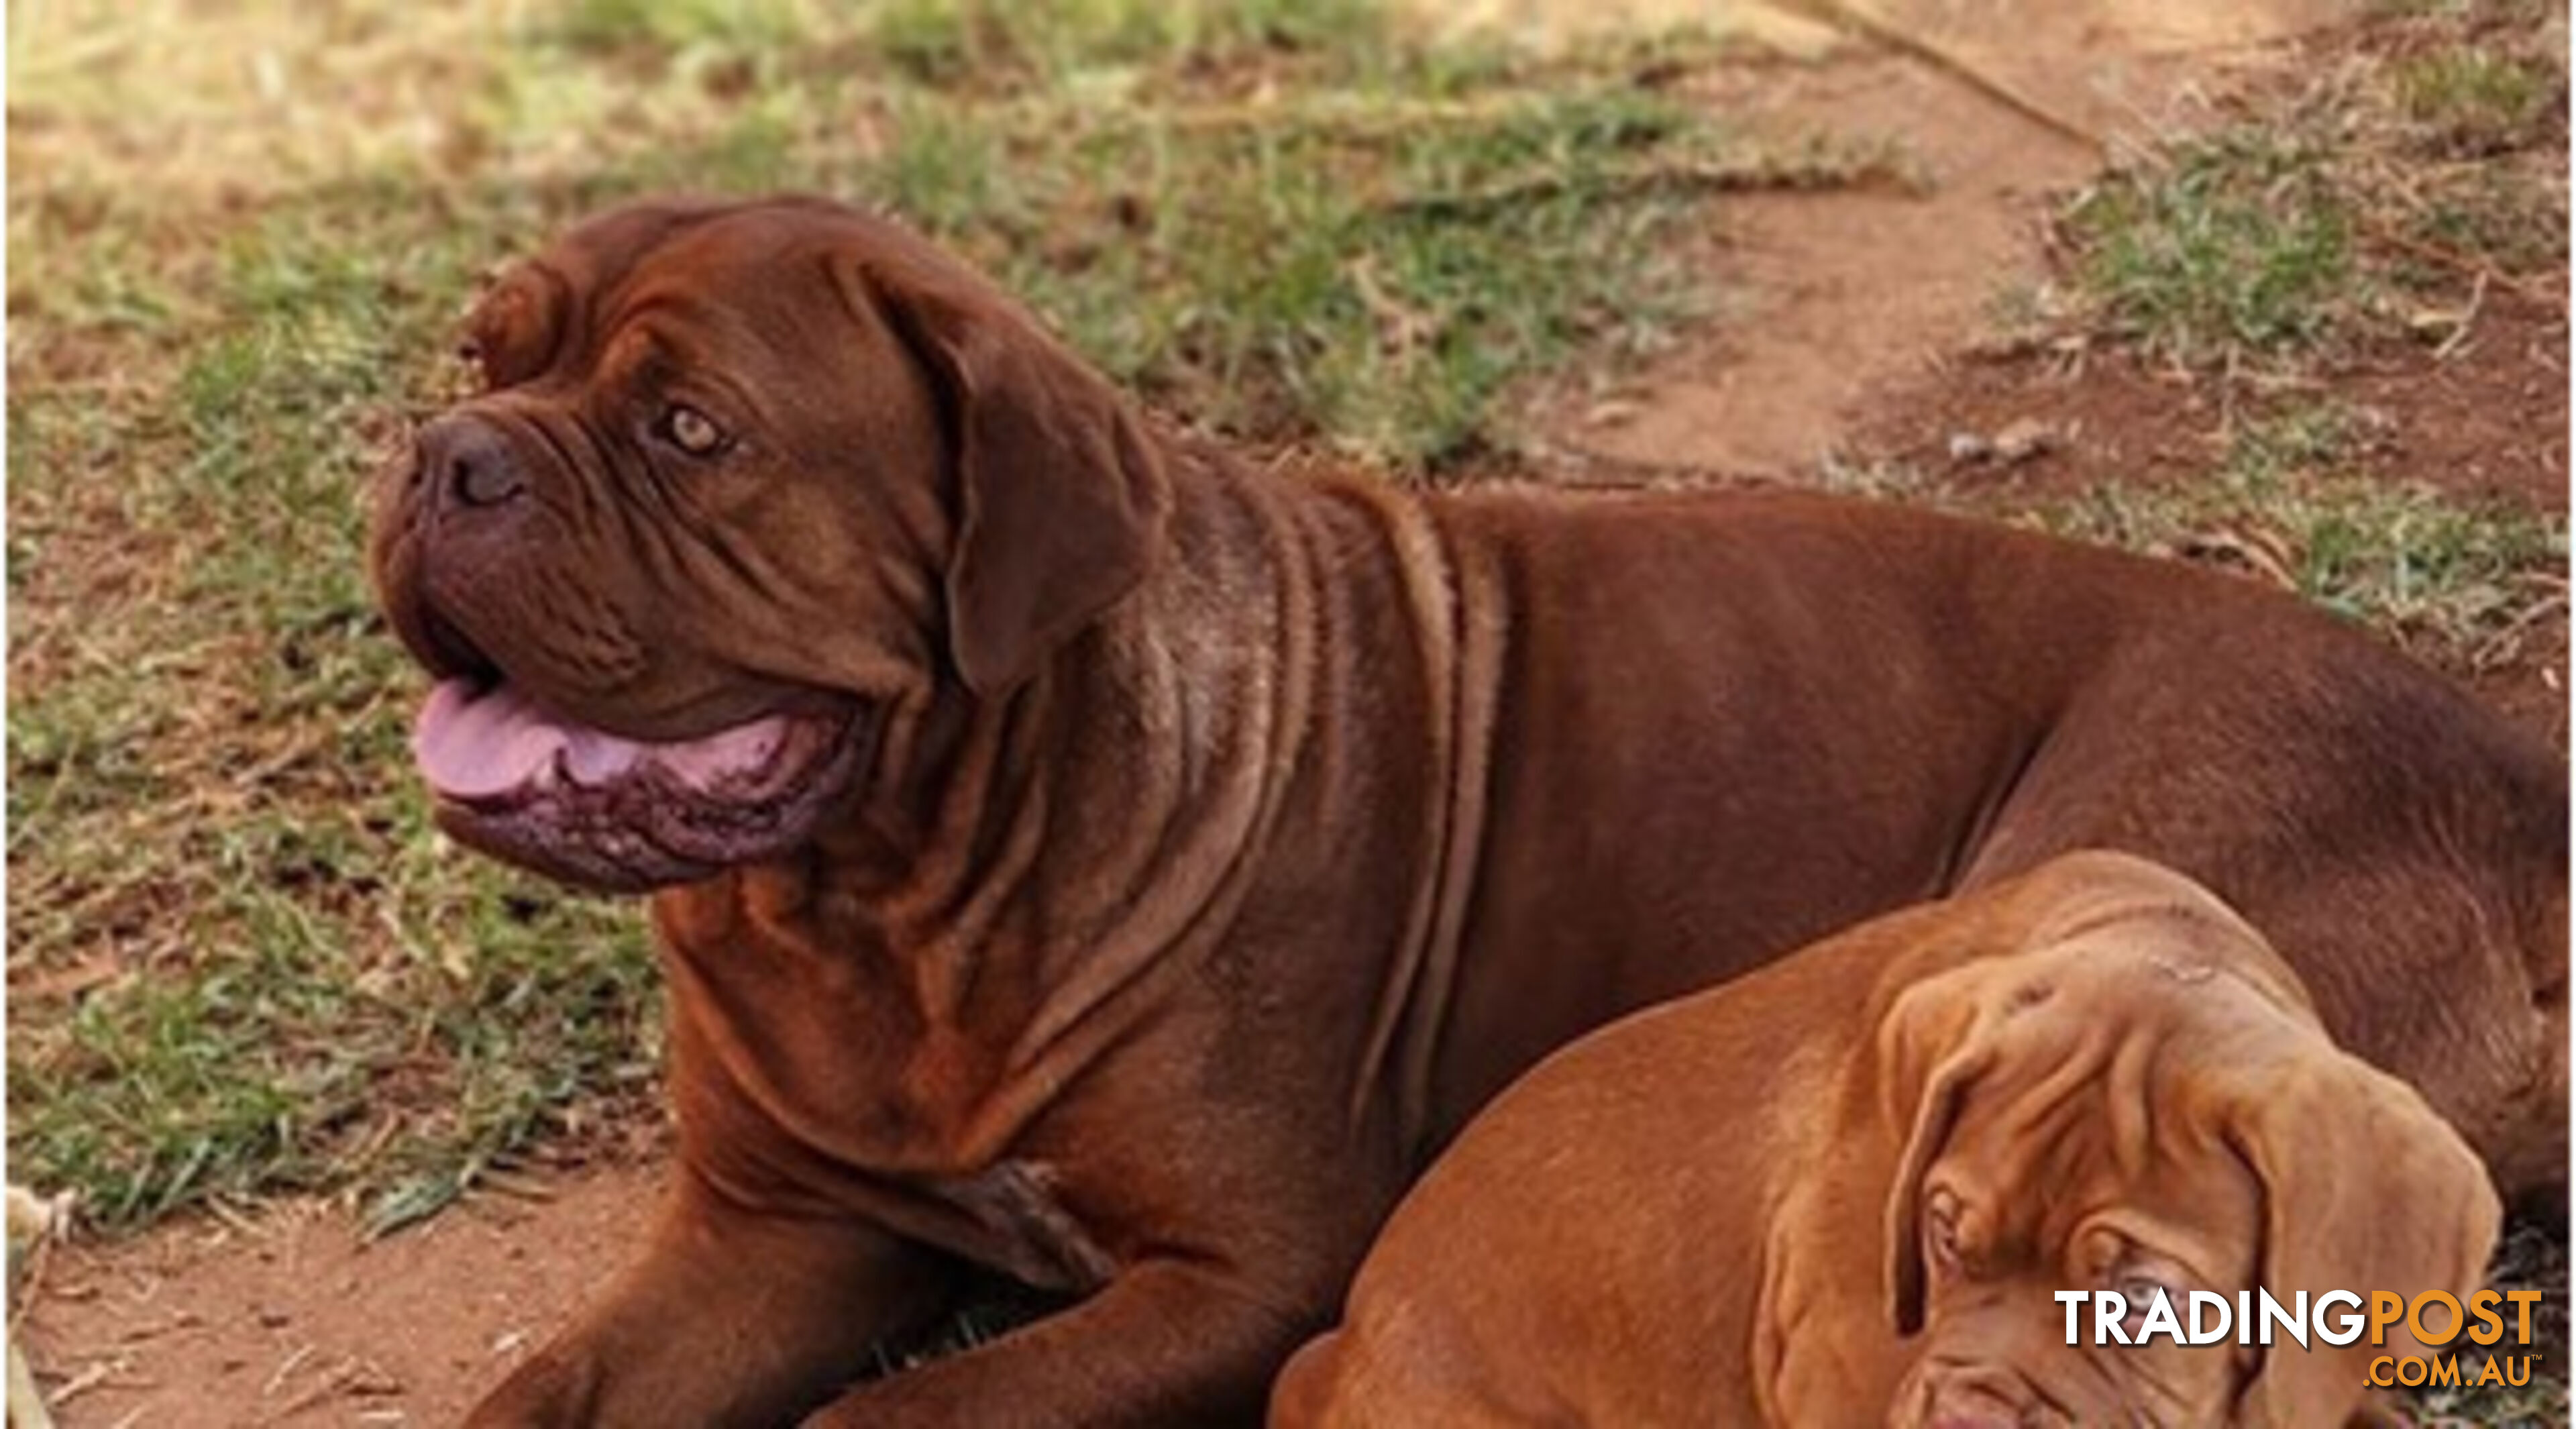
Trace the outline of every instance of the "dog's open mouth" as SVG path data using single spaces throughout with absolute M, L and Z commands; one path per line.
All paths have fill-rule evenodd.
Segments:
M 436 686 L 419 715 L 413 741 L 418 767 L 437 798 L 440 827 L 465 844 L 567 881 L 608 891 L 638 892 L 690 881 L 786 853 L 807 837 L 822 812 L 848 781 L 861 747 L 857 715 L 772 714 L 682 742 L 653 742 L 626 738 L 551 714 L 512 685 L 449 677 Z

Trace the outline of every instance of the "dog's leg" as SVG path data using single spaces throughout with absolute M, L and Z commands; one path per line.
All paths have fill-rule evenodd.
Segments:
M 669 1426 L 772 1426 L 787 1423 L 863 1375 L 873 1346 L 931 1323 L 948 1310 L 958 1277 L 944 1257 L 861 1221 L 763 1218 L 729 1205 L 720 1207 L 685 1172 L 642 1259 L 569 1330 L 542 1349 L 481 1403 L 467 1420 L 469 1429 L 665 1429 Z
M 1270 1378 L 1290 1353 L 1325 1318 L 1325 1307 L 1289 1304 L 1303 1297 L 1266 1294 L 1220 1264 L 1176 1259 L 1141 1263 L 1120 1273 L 1107 1287 L 1079 1305 L 971 1349 L 857 1388 L 805 1421 L 806 1429 L 904 1429 L 970 1425 L 982 1429 L 1032 1429 L 1036 1426 L 1213 1426 L 1258 1424 Z

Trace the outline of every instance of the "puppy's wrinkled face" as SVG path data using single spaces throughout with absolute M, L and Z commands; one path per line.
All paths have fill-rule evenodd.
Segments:
M 2160 1333 L 2151 1345 L 2096 1345 L 2092 1306 L 2082 1307 L 2078 1345 L 2067 1345 L 2060 1290 L 2118 1291 L 2130 1306 L 2123 1331 L 2136 1338 L 2158 1292 L 2184 1317 L 2194 1290 L 2226 1298 L 2256 1285 L 2264 1228 L 2264 1188 L 2254 1168 L 2234 1152 L 2210 1078 L 2253 1026 L 2287 1019 L 2212 971 L 2130 966 L 2108 951 L 2095 964 L 2040 965 L 2005 994 L 1975 1059 L 1946 1090 L 1948 1122 L 1913 1188 L 1914 1274 L 1919 1276 L 1920 1354 L 1890 1418 L 1903 1426 L 2176 1426 L 2224 1424 L 2254 1368 L 2253 1352 L 2230 1345 L 2181 1346 Z
M 2191 1345 L 2193 1292 L 2216 1294 L 2236 1319 L 2238 1292 L 2261 1288 L 2286 1305 L 2333 1290 L 2470 1294 L 2493 1249 L 2501 1209 L 2479 1159 L 2416 1091 L 2333 1044 L 2297 978 L 2253 929 L 2205 889 L 2128 859 L 2125 872 L 2096 855 L 2080 881 L 2021 946 L 1907 984 L 1879 1025 L 1885 1114 L 1906 1140 L 1886 1207 L 1892 1320 L 1916 1352 L 1888 1416 L 1899 1427 L 2338 1425 L 2366 1406 L 2365 1367 L 2371 1355 L 2422 1353 L 2410 1335 L 2341 1346 L 2280 1336 Z M 2127 1345 L 2100 1333 L 2086 1305 L 2071 1345 L 2060 1291 L 2121 1294 Z M 2174 1312 L 2145 1337 L 2158 1295 Z
M 933 679 L 938 582 L 952 522 L 940 494 L 943 442 L 938 396 L 919 363 L 851 274 L 876 233 L 864 217 L 820 204 L 784 201 L 745 205 L 644 204 L 593 220 L 503 278 L 469 318 L 464 348 L 481 390 L 420 428 L 412 450 L 382 477 L 372 539 L 372 571 L 393 627 L 438 682 L 419 718 L 414 744 L 444 827 L 460 840 L 566 880 L 616 891 L 666 886 L 792 849 L 863 776 L 883 712 Z

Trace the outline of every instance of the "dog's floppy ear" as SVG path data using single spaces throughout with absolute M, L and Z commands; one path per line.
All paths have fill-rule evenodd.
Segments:
M 1144 577 L 1159 547 L 1172 496 L 1157 445 L 1119 393 L 1012 304 L 939 259 L 908 253 L 883 262 L 862 262 L 859 277 L 878 312 L 928 370 L 940 395 L 955 462 L 955 535 L 945 574 L 950 657 L 969 688 L 987 699 L 1005 692 L 1033 673 L 1045 655 L 1128 593 Z
M 2437 1289 L 2463 1298 L 2479 1286 L 2498 1233 L 2500 1203 L 2475 1153 L 2412 1089 L 2318 1037 L 2313 1053 L 2246 1068 L 2244 1090 L 2227 1108 L 2226 1143 L 2253 1170 L 2262 1190 L 2265 1229 L 2260 1285 L 2287 1304 L 2296 1293 L 2395 1291 L 2409 1298 Z M 2359 1402 L 2367 1357 L 2426 1353 L 2400 1325 L 2387 1346 L 2374 1348 L 2365 1335 L 2346 1348 L 2277 1338 L 2240 1394 L 2235 1423 L 2269 1426 L 2321 1423 Z
M 1884 1226 L 1891 1319 L 1900 1337 L 1919 1333 L 1925 1320 L 1926 1276 L 1921 1223 L 1925 1176 L 1949 1142 L 1972 1084 L 1992 1065 L 1997 1051 L 1981 1012 L 1991 980 L 1986 969 L 1974 966 L 1950 970 L 1910 987 L 1882 1020 L 1877 1052 L 1883 1088 L 1882 1122 L 1892 1131 L 1902 1129 L 1903 1140 L 1885 1204 Z
M 1922 1244 L 1921 1208 L 1924 1178 L 1954 1129 L 1973 1069 L 1973 1062 L 1956 1055 L 1935 1074 L 1931 1086 L 1921 1098 L 1886 1204 L 1885 1225 L 1891 1317 L 1900 1337 L 1919 1333 L 1925 1320 L 1926 1270 Z

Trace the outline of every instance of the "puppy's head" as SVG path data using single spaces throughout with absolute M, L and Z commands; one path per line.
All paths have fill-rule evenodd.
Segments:
M 1114 392 L 990 286 L 892 223 L 817 200 L 640 204 L 592 219 L 504 277 L 469 317 L 464 348 L 481 390 L 429 421 L 381 484 L 372 541 L 373 577 L 394 629 L 437 680 L 415 740 L 444 827 L 462 840 L 566 880 L 609 889 L 647 889 L 790 853 L 869 778 L 888 713 L 944 693 L 998 699 L 1143 578 L 1158 545 L 1169 493 L 1152 443 Z
M 1968 962 L 1910 987 L 1880 1026 L 1890 1120 L 1905 1148 L 1886 1209 L 1893 1321 L 1919 1352 L 1890 1416 L 1903 1426 L 2251 1425 L 2336 1423 L 2362 1401 L 2366 1357 L 2388 1349 L 2299 1346 L 2179 1345 L 2166 1335 L 2133 1347 L 2096 1343 L 2092 1305 L 2079 1309 L 2077 1344 L 2067 1344 L 2067 1308 L 2053 1292 L 2113 1290 L 2126 1298 L 2125 1332 L 2136 1338 L 2159 1292 L 2187 1325 L 2192 1291 L 2214 1292 L 2234 1311 L 2237 1291 L 2261 1286 L 2281 1299 L 2338 1289 L 2465 1292 L 2475 1286 L 2496 1232 L 2498 1205 L 2475 1156 L 2411 1089 L 2337 1049 L 2325 1036 L 2294 977 L 2227 908 L 2177 876 L 2158 894 L 2129 865 L 2118 896 L 2073 899 L 2017 952 Z

